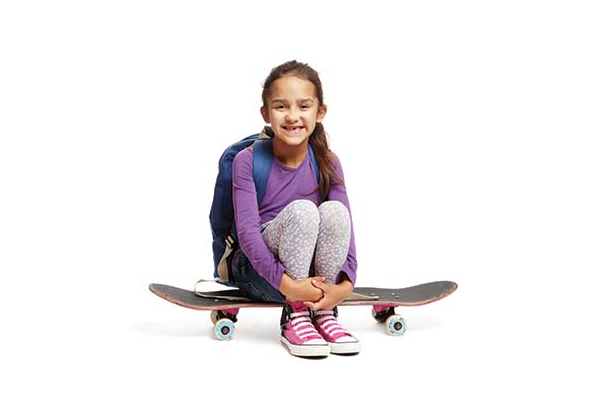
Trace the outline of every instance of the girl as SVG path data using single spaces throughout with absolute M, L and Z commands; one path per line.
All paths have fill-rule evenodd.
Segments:
M 342 354 L 359 353 L 360 342 L 337 322 L 337 305 L 353 292 L 357 265 L 349 204 L 343 180 L 343 171 L 338 158 L 330 151 L 322 122 L 327 110 L 323 100 L 323 92 L 318 73 L 306 64 L 291 60 L 273 69 L 263 85 L 261 114 L 265 122 L 271 126 L 264 128 L 272 138 L 271 143 L 274 157 L 264 197 L 259 207 L 253 177 L 253 148 L 247 148 L 237 155 L 233 164 L 233 199 L 238 238 L 241 250 L 235 255 L 232 267 L 233 281 L 246 296 L 263 300 L 285 302 L 281 320 L 281 341 L 291 354 L 301 356 L 325 356 L 331 353 Z M 309 146 L 314 153 L 319 172 L 319 179 L 309 156 Z

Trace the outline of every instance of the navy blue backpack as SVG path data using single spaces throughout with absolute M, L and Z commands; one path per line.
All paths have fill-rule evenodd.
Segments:
M 225 150 L 219 160 L 219 170 L 215 185 L 213 200 L 209 216 L 213 240 L 212 244 L 214 267 L 214 276 L 218 282 L 234 286 L 229 280 L 231 263 L 234 252 L 238 246 L 232 196 L 233 160 L 238 153 L 248 147 L 253 145 L 253 176 L 257 193 L 258 206 L 264 197 L 273 160 L 272 143 L 272 131 L 268 127 L 259 134 L 253 134 L 231 145 Z M 313 151 L 309 144 L 309 154 L 318 179 L 319 175 L 319 169 Z

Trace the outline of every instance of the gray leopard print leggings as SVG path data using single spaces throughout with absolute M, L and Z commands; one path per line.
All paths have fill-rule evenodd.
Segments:
M 286 268 L 286 273 L 294 279 L 308 278 L 314 253 L 315 259 L 315 272 L 317 276 L 324 276 L 327 284 L 334 284 L 347 257 L 350 239 L 351 227 L 349 212 L 345 206 L 339 201 L 328 201 L 323 203 L 318 207 L 312 202 L 308 200 L 296 200 L 285 207 L 275 219 L 263 225 L 263 237 L 268 247 L 278 258 Z

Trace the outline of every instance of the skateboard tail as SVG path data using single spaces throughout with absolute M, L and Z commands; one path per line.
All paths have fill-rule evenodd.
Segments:
M 249 299 L 241 300 L 230 300 L 223 298 L 218 298 L 202 297 L 191 291 L 167 285 L 153 283 L 149 285 L 149 290 L 157 296 L 167 301 L 182 307 L 195 310 L 224 311 L 234 309 L 254 307 L 281 307 L 280 303 L 271 303 L 257 302 Z

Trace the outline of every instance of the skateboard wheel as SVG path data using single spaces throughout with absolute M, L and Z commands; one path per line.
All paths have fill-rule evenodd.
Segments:
M 214 328 L 214 332 L 217 339 L 222 341 L 231 340 L 235 329 L 235 325 L 230 319 L 224 318 L 218 320 L 215 324 Z M 212 314 L 211 317 L 212 319 Z
M 392 315 L 387 318 L 386 322 L 386 326 L 387 332 L 391 335 L 398 336 L 403 335 L 406 330 L 406 324 L 405 320 L 401 317 L 397 315 Z

